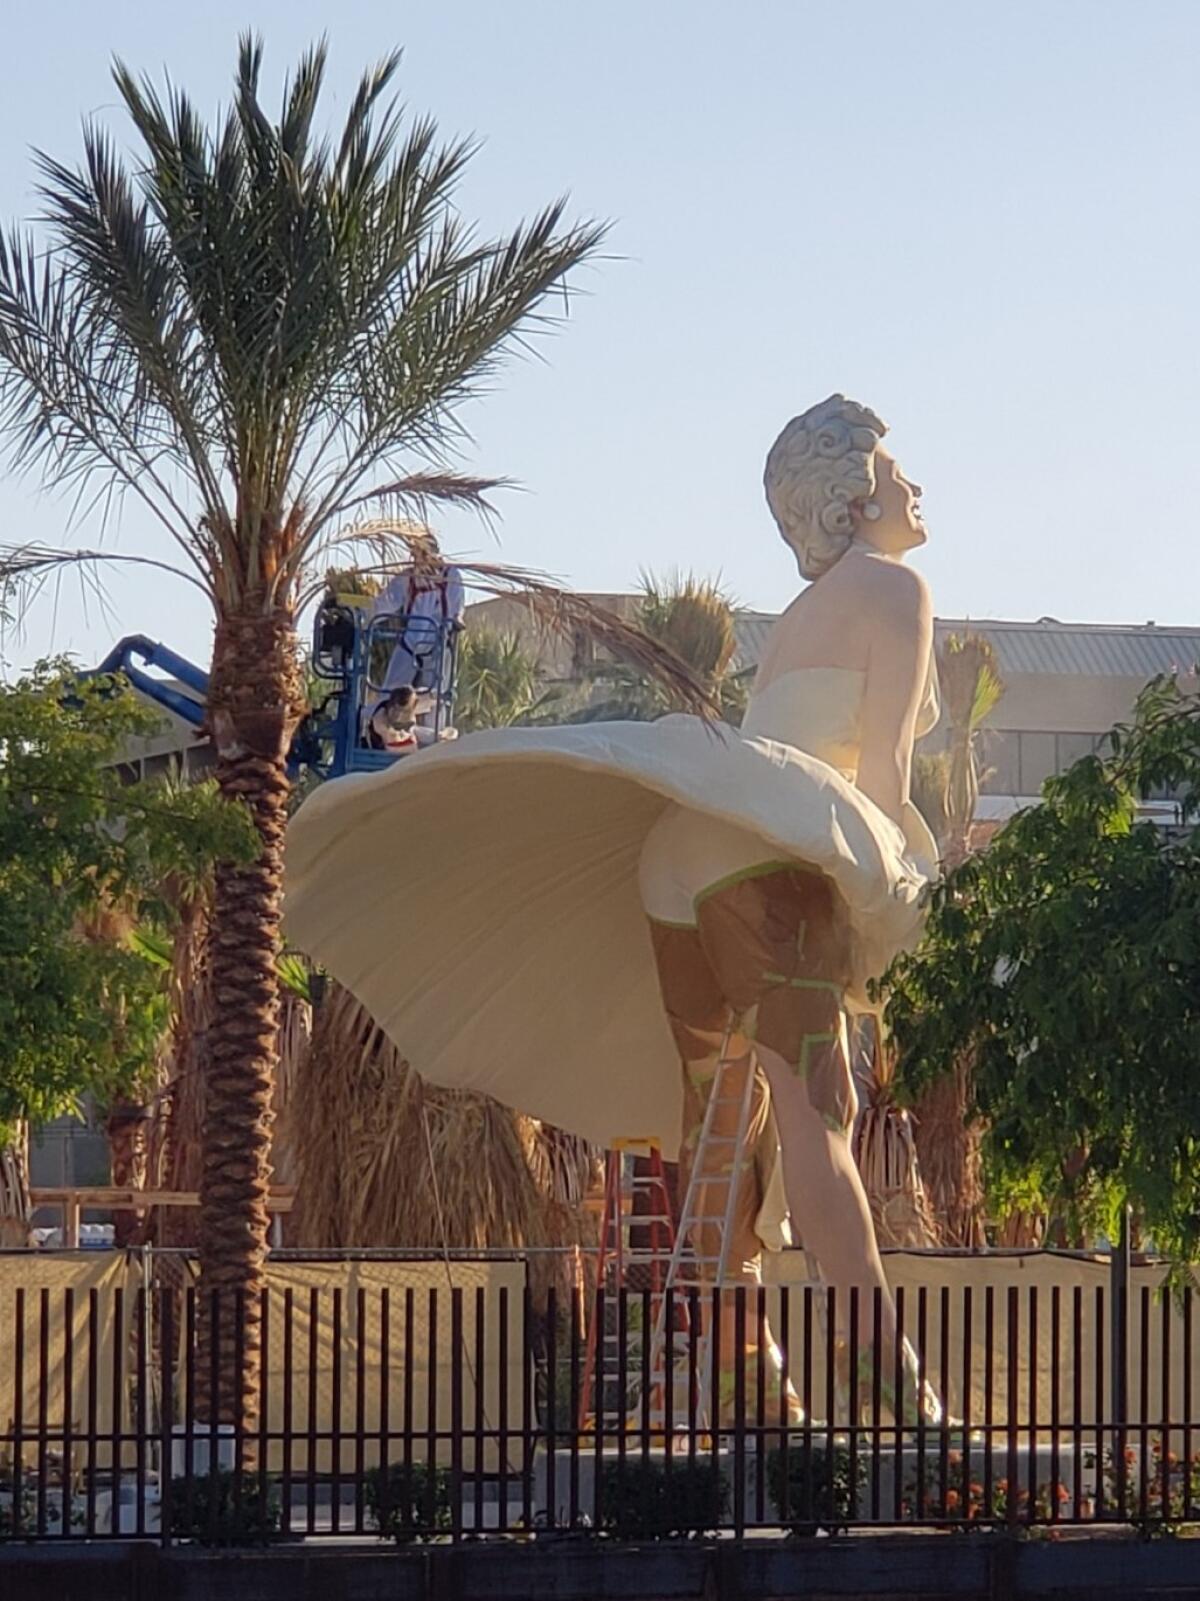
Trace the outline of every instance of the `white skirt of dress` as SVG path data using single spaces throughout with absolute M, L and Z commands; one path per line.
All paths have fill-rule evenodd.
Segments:
M 793 859 L 826 873 L 843 897 L 854 936 L 854 988 L 859 991 L 919 935 L 924 889 L 933 870 L 920 826 L 905 834 L 833 768 L 786 745 L 675 714 L 652 724 L 626 722 L 484 732 L 402 759 L 387 771 L 329 781 L 307 799 L 289 827 L 284 935 L 356 995 L 417 1071 L 431 1083 L 480 1091 L 604 1146 L 621 1137 L 657 1137 L 672 1158 L 681 1128 L 680 1068 L 661 1008 L 650 941 L 638 889 L 638 861 L 647 832 L 672 801 L 759 834 L 765 859 Z

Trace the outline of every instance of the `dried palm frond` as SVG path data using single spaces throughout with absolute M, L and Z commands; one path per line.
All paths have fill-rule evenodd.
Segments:
M 583 634 L 615 659 L 638 669 L 670 691 L 680 709 L 708 716 L 717 710 L 713 696 L 700 677 L 669 643 L 655 638 L 635 622 L 628 622 L 596 601 L 563 588 L 547 574 L 515 566 L 448 556 L 443 558 L 459 571 L 466 589 L 509 598 L 525 606 L 536 625 L 545 632 L 572 640 Z M 411 522 L 397 523 L 381 519 L 353 525 L 328 538 L 322 545 L 322 556 L 349 555 L 358 576 L 388 576 L 421 552 L 427 535 L 420 525 Z M 301 607 L 312 602 L 324 587 L 324 581 L 301 592 Z
M 586 1187 L 588 1148 L 481 1095 L 426 1086 L 350 992 L 330 981 L 317 1013 L 310 1048 L 299 1064 L 285 1118 L 287 1144 L 295 1164 L 297 1198 L 289 1232 L 296 1244 L 317 1248 L 347 1246 L 409 1248 L 562 1247 L 590 1239 L 590 1223 L 576 1199 Z M 549 1278 L 560 1275 L 562 1264 L 553 1264 Z
M 939 1243 L 939 1236 L 923 1185 L 911 1114 L 893 1100 L 894 1058 L 882 1043 L 873 1049 L 866 1105 L 855 1131 L 855 1157 L 868 1199 L 878 1243 L 886 1248 L 923 1248 Z

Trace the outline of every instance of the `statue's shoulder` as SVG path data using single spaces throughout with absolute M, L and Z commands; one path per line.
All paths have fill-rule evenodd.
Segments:
M 930 591 L 924 577 L 903 563 L 879 558 L 868 557 L 857 561 L 844 572 L 871 607 L 920 618 L 931 611 Z

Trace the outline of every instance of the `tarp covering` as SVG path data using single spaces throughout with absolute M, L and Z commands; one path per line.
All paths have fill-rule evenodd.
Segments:
M 1009 1422 L 1009 1381 L 1015 1380 L 1014 1420 L 1022 1426 L 1111 1420 L 1110 1262 L 1106 1254 L 1087 1257 L 1055 1252 L 966 1256 L 895 1252 L 883 1257 L 892 1290 L 903 1291 L 903 1327 L 915 1348 L 920 1346 L 923 1290 L 926 1373 L 953 1415 L 977 1426 L 987 1421 L 987 1392 L 990 1373 L 991 1417 L 995 1423 Z M 1166 1270 L 1161 1266 L 1140 1266 L 1131 1271 L 1129 1297 L 1129 1377 L 1126 1421 L 1154 1423 L 1184 1419 L 1184 1377 L 1190 1367 L 1193 1413 L 1200 1395 L 1200 1329 L 1193 1331 L 1189 1351 L 1183 1302 L 1162 1291 Z M 764 1275 L 772 1286 L 809 1281 L 803 1252 L 767 1253 Z M 789 1297 L 788 1318 L 792 1373 L 800 1372 L 803 1295 L 794 1289 Z M 824 1344 L 813 1307 L 813 1396 L 824 1397 Z M 768 1296 L 768 1314 L 778 1334 L 782 1319 L 777 1291 Z M 860 1310 L 860 1339 L 870 1341 L 871 1308 Z M 970 1339 L 964 1340 L 968 1311 Z

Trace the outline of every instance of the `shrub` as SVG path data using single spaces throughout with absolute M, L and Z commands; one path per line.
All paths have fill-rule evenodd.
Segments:
M 451 1474 L 444 1467 L 429 1468 L 425 1463 L 398 1463 L 370 1470 L 364 1484 L 366 1506 L 370 1523 L 380 1536 L 400 1544 L 434 1536 L 451 1528 Z
M 864 1462 L 853 1457 L 845 1445 L 833 1445 L 831 1460 L 828 1447 L 793 1443 L 785 1450 L 780 1447 L 769 1452 L 767 1464 L 768 1488 L 781 1522 L 796 1536 L 813 1536 L 822 1529 L 832 1533 L 844 1529 L 848 1524 L 857 1490 L 861 1489 L 864 1477 Z
M 673 1462 L 669 1464 L 635 1459 L 604 1464 L 601 1482 L 601 1529 L 621 1539 L 646 1540 L 697 1535 L 719 1529 L 727 1509 L 729 1490 L 719 1466 L 710 1462 Z
M 250 1545 L 264 1543 L 280 1529 L 281 1504 L 277 1485 L 263 1474 L 251 1471 L 238 1474 L 231 1470 L 220 1470 L 215 1473 L 198 1474 L 190 1480 L 176 1478 L 172 1481 L 169 1517 L 170 1532 L 178 1538 L 194 1540 L 203 1545 Z
M 18 1506 L 16 1493 L 8 1486 L 0 1486 L 0 1493 L 7 1489 L 9 1493 L 0 1504 L 0 1542 L 32 1535 L 36 1521 L 36 1506 L 34 1492 L 27 1484 L 22 1484 Z

